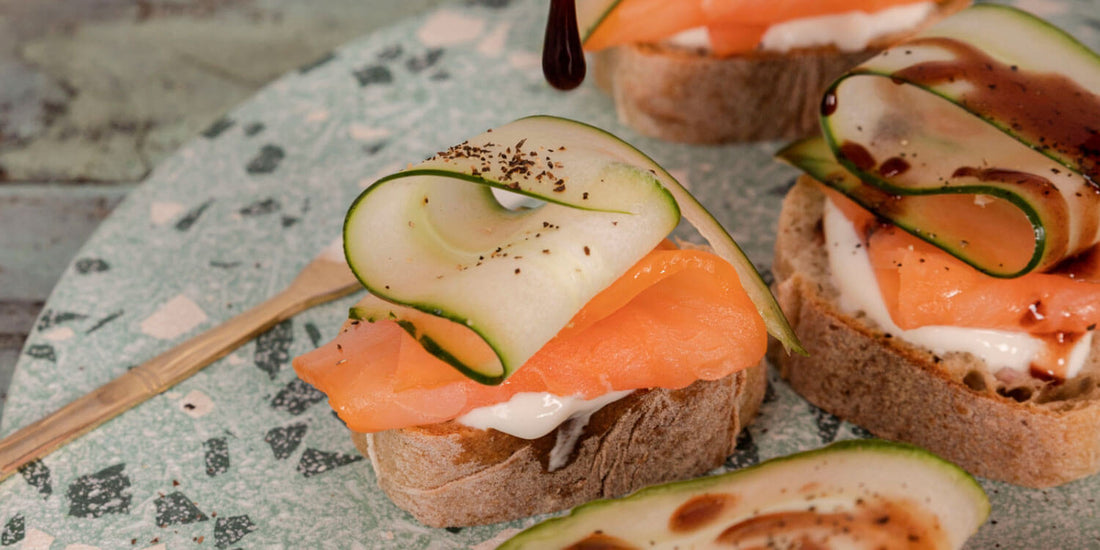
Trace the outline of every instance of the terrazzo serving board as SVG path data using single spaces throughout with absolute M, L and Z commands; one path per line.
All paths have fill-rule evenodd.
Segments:
M 473 0 L 445 7 L 354 42 L 282 78 L 211 127 L 167 161 L 113 213 L 78 255 L 46 305 L 18 364 L 2 420 L 6 435 L 173 345 L 256 304 L 280 290 L 311 257 L 338 235 L 346 205 L 373 180 L 486 129 L 525 115 L 545 113 L 580 119 L 612 131 L 654 157 L 704 200 L 767 275 L 779 202 L 796 173 L 771 159 L 778 143 L 714 147 L 672 145 L 641 137 L 616 122 L 610 102 L 590 84 L 566 94 L 546 86 L 538 68 L 545 0 Z M 0 548 L 46 549 L 309 548 L 486 548 L 539 517 L 495 526 L 440 530 L 423 527 L 380 494 L 372 473 L 319 392 L 295 379 L 289 359 L 334 336 L 354 296 L 306 312 L 281 324 L 191 378 L 0 483 Z M 1096 513 L 1100 477 L 1048 490 L 1028 490 L 983 480 L 994 504 L 991 518 L 970 544 L 972 548 L 1100 548 L 1100 520 Z M 868 433 L 809 406 L 773 375 L 761 416 L 743 435 L 727 469 Z M 1019 4 L 1063 27 L 1093 47 L 1100 46 L 1100 5 L 1036 0 Z

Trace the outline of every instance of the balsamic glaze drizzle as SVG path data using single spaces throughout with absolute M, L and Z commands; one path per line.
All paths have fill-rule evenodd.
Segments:
M 582 84 L 586 74 L 586 65 L 577 21 L 575 0 L 551 0 L 543 46 L 542 65 L 544 76 L 553 87 L 563 90 L 570 90 Z

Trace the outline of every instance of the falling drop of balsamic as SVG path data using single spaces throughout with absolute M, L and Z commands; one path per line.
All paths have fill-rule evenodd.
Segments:
M 569 90 L 577 87 L 583 82 L 586 72 L 585 62 L 576 15 L 576 8 L 574 0 L 551 0 L 550 9 L 544 39 L 542 62 L 543 72 L 546 79 L 553 87 L 563 90 Z
M 837 109 L 837 97 L 834 89 L 830 89 L 823 97 L 820 111 L 823 116 L 831 116 Z

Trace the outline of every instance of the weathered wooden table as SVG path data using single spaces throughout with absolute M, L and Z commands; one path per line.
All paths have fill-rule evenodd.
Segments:
M 105 2 L 64 4 L 0 2 L 0 414 L 17 357 L 56 280 L 74 261 L 74 255 L 97 226 L 160 160 L 275 77 L 315 59 L 352 38 L 440 4 L 442 0 L 371 1 L 327 0 L 305 4 L 287 0 L 268 2 L 147 1 L 109 0 Z

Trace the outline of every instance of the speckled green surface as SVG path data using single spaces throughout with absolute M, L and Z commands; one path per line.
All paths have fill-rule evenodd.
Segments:
M 543 84 L 538 65 L 543 1 L 459 3 L 360 39 L 274 83 L 159 166 L 150 179 L 124 201 L 77 256 L 50 299 L 21 357 L 3 417 L 3 434 L 24 425 L 174 344 L 255 304 L 284 286 L 308 259 L 336 236 L 347 204 L 372 179 L 490 127 L 527 114 L 550 113 L 584 120 L 619 134 L 662 163 L 708 204 L 763 270 L 768 266 L 778 204 L 794 172 L 770 159 L 778 144 L 712 147 L 671 145 L 640 137 L 616 123 L 610 102 L 590 84 L 566 95 Z M 0 484 L 0 547 L 47 548 L 465 548 L 534 522 L 441 531 L 422 527 L 380 495 L 371 472 L 320 395 L 296 382 L 288 360 L 334 335 L 353 297 L 301 314 L 180 384 Z M 971 544 L 973 548 L 1095 547 L 1100 541 L 1100 521 L 1094 511 L 1100 480 L 1095 478 L 1039 492 L 985 481 L 995 507 L 991 518 Z M 862 430 L 817 411 L 774 378 L 761 415 L 728 463 L 736 466 L 864 434 Z M 1024 2 L 1093 46 L 1100 44 L 1091 3 Z M 156 322 L 165 307 L 176 324 Z

